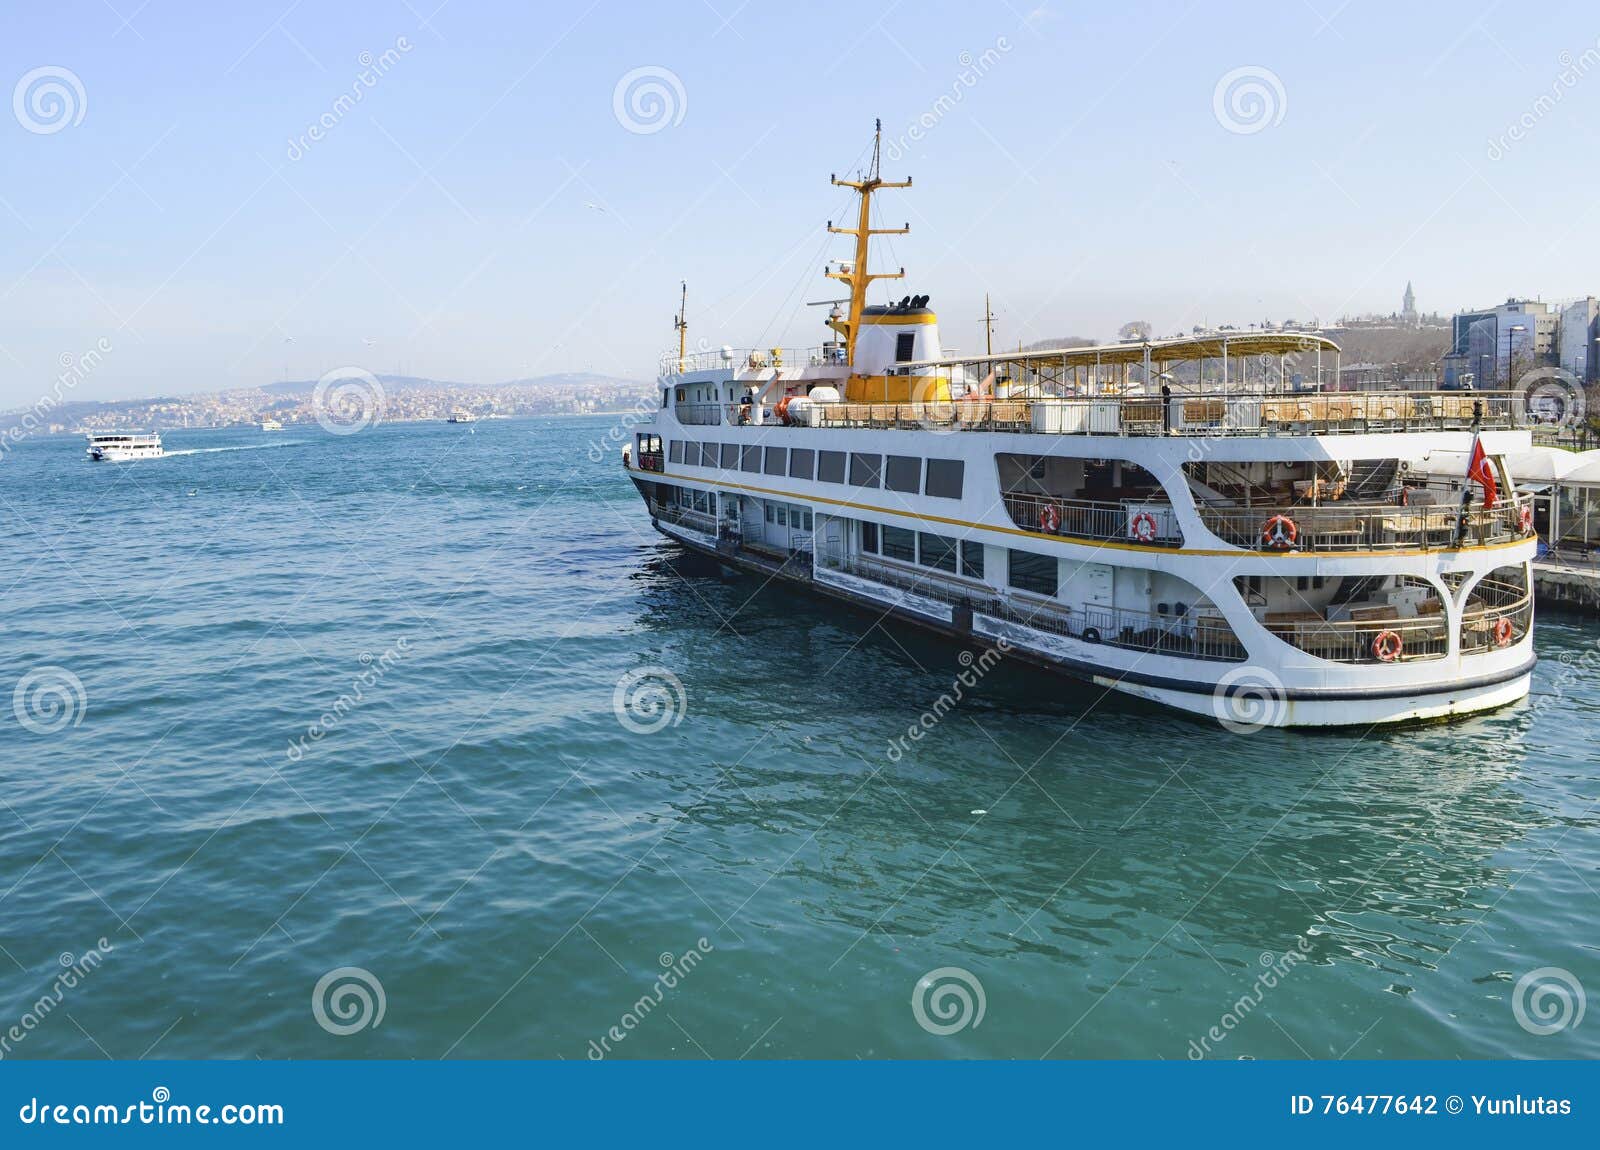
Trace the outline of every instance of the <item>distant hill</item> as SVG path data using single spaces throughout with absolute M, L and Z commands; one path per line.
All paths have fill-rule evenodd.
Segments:
M 442 389 L 514 390 L 595 385 L 645 385 L 645 381 L 584 372 L 564 372 L 487 384 L 473 384 L 456 381 L 378 373 L 376 377 L 385 388 L 394 392 L 415 391 L 432 391 Z M 259 390 L 270 395 L 287 396 L 309 394 L 315 387 L 316 380 L 289 380 L 273 382 L 256 389 L 231 389 L 236 390 Z

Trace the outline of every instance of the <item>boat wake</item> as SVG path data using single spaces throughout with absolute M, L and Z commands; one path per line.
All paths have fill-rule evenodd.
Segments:
M 263 444 L 251 444 L 170 450 L 164 451 L 163 457 L 167 458 L 203 454 L 283 448 L 300 445 L 308 441 L 283 441 Z

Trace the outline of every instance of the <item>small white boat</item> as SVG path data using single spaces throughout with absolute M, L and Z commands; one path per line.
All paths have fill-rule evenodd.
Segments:
M 161 437 L 156 433 L 140 433 L 111 432 L 88 434 L 87 456 L 92 460 L 117 462 L 148 458 L 160 458 L 164 453 Z
M 449 415 L 447 422 L 453 424 L 461 424 L 472 423 L 476 421 L 476 416 L 469 411 L 462 409 L 455 409 Z
M 279 431 L 283 430 L 283 425 L 280 421 L 270 418 L 266 418 L 261 421 L 260 428 L 263 432 Z

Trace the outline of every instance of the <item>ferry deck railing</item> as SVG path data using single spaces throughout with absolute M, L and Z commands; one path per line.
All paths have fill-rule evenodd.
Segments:
M 1474 505 L 1463 514 L 1458 503 L 1420 504 L 1345 502 L 1222 507 L 1200 503 L 1196 506 L 1202 523 L 1226 543 L 1259 551 L 1325 552 L 1406 549 L 1434 550 L 1512 542 L 1533 536 L 1532 495 L 1503 495 L 1492 509 Z
M 1151 501 L 1131 500 L 1112 502 L 1062 498 L 1021 492 L 1006 492 L 1003 497 L 1007 511 L 1015 525 L 1036 533 L 1070 538 L 1139 543 L 1150 546 L 1181 547 L 1184 540 L 1170 504 L 1159 498 Z
M 1532 623 L 1533 603 L 1532 595 L 1526 586 L 1486 577 L 1473 589 L 1463 614 L 1461 628 L 1461 649 L 1464 654 L 1481 652 L 1515 644 L 1525 638 Z M 1501 618 L 1510 620 L 1510 636 L 1497 626 Z
M 1217 661 L 1245 661 L 1248 653 L 1220 614 L 1209 608 L 1189 608 L 1183 616 L 1095 606 L 1079 608 L 1004 594 L 990 585 L 953 576 L 939 570 L 924 570 L 858 557 L 821 560 L 821 566 L 940 601 L 971 606 L 975 614 L 1053 634 L 1124 649 Z

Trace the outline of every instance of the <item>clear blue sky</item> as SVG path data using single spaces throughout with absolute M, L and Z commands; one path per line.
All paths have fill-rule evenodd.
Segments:
M 670 336 L 679 278 L 689 280 L 692 336 L 735 345 L 819 342 L 821 311 L 794 305 L 834 294 L 819 274 L 824 222 L 843 206 L 826 178 L 856 161 L 877 115 L 893 139 L 924 115 L 934 122 L 886 172 L 915 176 L 914 190 L 884 195 L 885 222 L 914 224 L 883 258 L 911 273 L 902 292 L 931 293 L 948 346 L 977 347 L 983 291 L 992 291 L 1004 342 L 1075 333 L 1107 339 L 1124 320 L 1147 318 L 1163 333 L 1189 325 L 1394 309 L 1409 278 L 1425 311 L 1483 304 L 1514 294 L 1566 297 L 1600 291 L 1600 55 L 1600 13 L 1590 4 L 1283 2 L 1241 5 L 1023 3 L 706 0 L 532 4 L 423 0 L 201 4 L 186 0 L 6 0 L 0 44 L 0 97 L 41 66 L 70 69 L 85 97 L 59 129 L 0 104 L 0 408 L 29 404 L 50 385 L 61 360 L 108 340 L 112 350 L 76 395 L 120 397 L 248 385 L 349 365 L 480 382 L 579 368 L 647 379 Z M 617 81 L 636 68 L 670 69 L 684 94 L 661 131 L 628 132 L 613 110 Z M 1218 81 L 1237 68 L 1267 69 L 1268 122 L 1258 132 L 1229 131 L 1214 109 Z M 410 45 L 370 87 L 361 86 L 362 52 L 376 58 L 403 38 Z M 325 113 L 337 120 L 321 140 L 291 148 Z M 1490 147 L 1526 115 L 1524 138 Z M 355 86 L 361 102 L 333 111 Z

